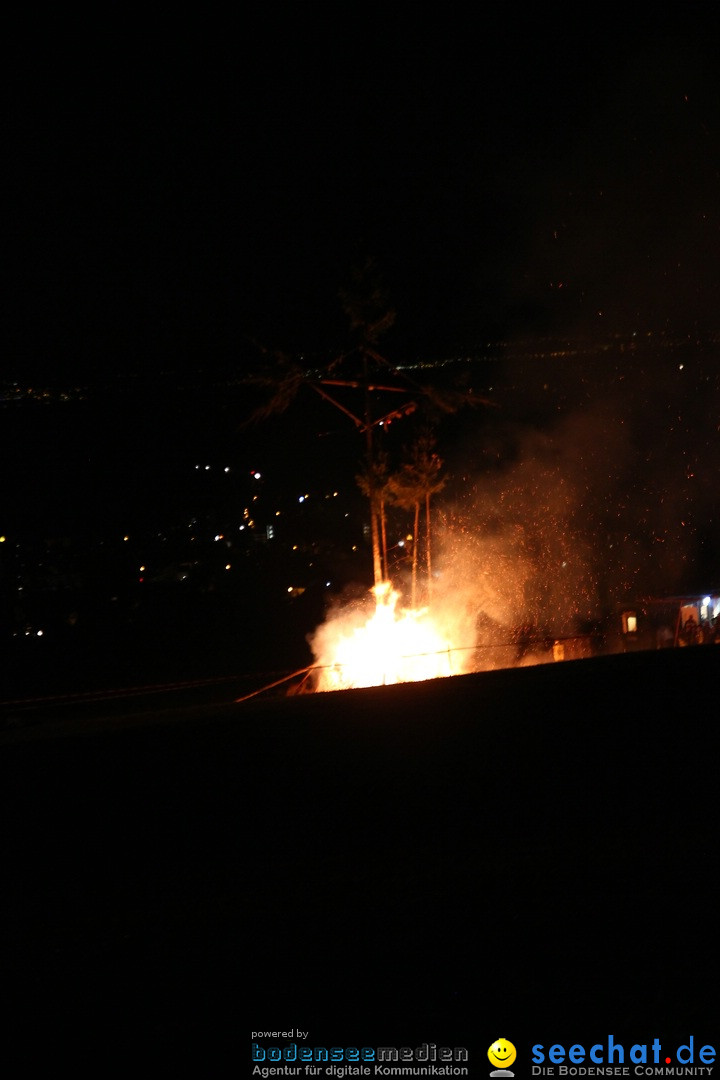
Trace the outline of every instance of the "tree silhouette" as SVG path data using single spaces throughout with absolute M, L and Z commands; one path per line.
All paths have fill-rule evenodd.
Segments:
M 417 579 L 421 505 L 425 511 L 425 552 L 427 577 L 426 598 L 429 603 L 431 596 L 432 569 L 431 550 L 431 496 L 439 492 L 444 487 L 445 481 L 440 475 L 442 460 L 435 451 L 435 437 L 426 429 L 420 434 L 410 450 L 410 457 L 388 481 L 388 489 L 392 499 L 401 508 L 412 510 L 414 515 L 412 565 L 411 606 L 417 606 Z
M 429 417 L 452 414 L 463 407 L 493 404 L 470 391 L 448 389 L 420 383 L 385 359 L 378 349 L 378 341 L 394 324 L 395 311 L 389 306 L 375 259 L 369 258 L 352 270 L 348 285 L 339 290 L 339 299 L 350 324 L 350 346 L 321 368 L 310 369 L 287 355 L 258 345 L 270 368 L 246 380 L 268 392 L 268 398 L 253 411 L 244 426 L 255 424 L 286 411 L 307 387 L 343 413 L 365 440 L 364 470 L 357 480 L 369 504 L 374 585 L 378 585 L 387 578 L 386 507 L 389 501 L 415 508 L 415 489 L 420 503 L 425 505 L 426 527 L 426 555 L 429 592 L 431 568 L 430 541 L 430 497 L 444 485 L 437 479 L 441 463 L 426 435 L 419 438 L 408 461 L 390 484 L 389 465 L 376 445 L 375 430 L 414 414 L 422 403 L 424 414 Z M 413 552 L 413 592 L 416 593 L 419 511 L 418 507 Z M 360 399 L 348 405 L 338 396 L 341 389 L 353 391 Z
M 378 339 L 393 325 L 395 313 L 387 304 L 377 265 L 371 257 L 352 270 L 349 284 L 339 290 L 339 298 L 350 325 L 350 346 L 319 370 L 309 371 L 285 355 L 260 349 L 271 362 L 270 370 L 252 378 L 254 383 L 269 391 L 269 398 L 254 410 L 246 424 L 261 422 L 288 409 L 303 387 L 308 387 L 347 416 L 365 440 L 364 471 L 358 481 L 369 502 L 374 585 L 379 585 L 387 576 L 387 545 L 384 533 L 385 529 L 386 482 L 387 462 L 378 453 L 374 437 L 376 429 L 416 412 L 418 389 L 397 371 L 377 350 Z M 338 398 L 341 387 L 359 393 L 361 399 L 351 408 Z M 389 406 L 388 395 L 400 395 L 400 403 Z
M 362 266 L 353 271 L 350 287 L 340 289 L 340 298 L 345 312 L 349 318 L 351 331 L 359 338 L 356 347 L 362 367 L 361 387 L 364 392 L 364 429 L 366 441 L 366 469 L 363 475 L 363 489 L 369 500 L 374 583 L 376 587 L 387 577 L 387 557 L 384 537 L 384 494 L 387 466 L 376 454 L 373 435 L 376 422 L 373 417 L 371 390 L 371 375 L 379 368 L 390 367 L 376 349 L 378 338 L 391 327 L 395 319 L 395 312 L 387 307 L 374 260 L 367 258 Z
M 427 581 L 426 590 L 428 603 L 431 599 L 432 585 L 431 532 L 431 497 L 441 491 L 445 485 L 445 480 L 440 475 L 443 461 L 435 451 L 436 440 L 430 432 L 424 432 L 419 438 L 414 450 L 413 460 L 419 482 L 423 490 L 425 506 L 425 548 Z
M 388 564 L 387 529 L 387 515 L 386 511 L 388 502 L 392 501 L 392 492 L 390 486 L 390 474 L 387 454 L 383 451 L 376 451 L 372 461 L 366 459 L 365 466 L 365 471 L 356 476 L 356 481 L 363 494 L 369 499 L 371 506 L 371 513 L 375 513 L 379 524 L 380 556 L 382 580 L 386 582 L 389 578 Z

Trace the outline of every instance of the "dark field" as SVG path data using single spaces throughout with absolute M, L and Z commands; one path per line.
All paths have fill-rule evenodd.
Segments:
M 0 743 L 4 805 L 3 972 L 7 1049 L 102 1067 L 115 1060 L 172 1062 L 199 1048 L 210 1076 L 224 1063 L 250 1076 L 250 1030 L 301 1027 L 314 1045 L 416 1045 L 423 1041 L 477 1047 L 475 1075 L 485 1074 L 487 1045 L 502 1033 L 519 1046 L 627 1037 L 628 1041 L 717 1041 L 717 688 L 720 648 L 704 647 L 598 658 L 382 689 L 244 702 L 205 706 L 110 717 L 66 713 L 5 730 Z

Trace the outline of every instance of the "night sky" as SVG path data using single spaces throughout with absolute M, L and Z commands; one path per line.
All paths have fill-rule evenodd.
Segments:
M 263 348 L 291 357 L 336 358 L 350 336 L 338 294 L 356 266 L 373 257 L 397 317 L 381 348 L 393 362 L 475 356 L 491 341 L 502 357 L 463 368 L 494 405 L 444 416 L 437 431 L 447 484 L 433 504 L 433 604 L 455 605 L 474 627 L 460 647 L 517 644 L 517 629 L 541 647 L 570 633 L 619 640 L 619 612 L 689 591 L 719 595 L 720 275 L 720 19 L 717 4 L 361 4 L 249 0 L 237 5 L 139 6 L 107 3 L 5 16 L 2 61 L 2 348 L 0 364 L 0 628 L 8 738 L 20 744 L 7 758 L 8 894 L 10 1025 L 26 1047 L 73 1039 L 73 1058 L 133 1047 L 146 1028 L 161 1053 L 202 1035 L 203 1054 L 218 1054 L 218 1016 L 236 1056 L 241 985 L 251 972 L 257 1026 L 324 1023 L 322 1043 L 388 1005 L 380 1028 L 352 1029 L 348 1043 L 454 1038 L 515 1036 L 521 1013 L 584 1043 L 634 1023 L 633 1043 L 680 1025 L 704 1044 L 713 881 L 710 762 L 716 762 L 707 648 L 677 650 L 680 664 L 627 667 L 622 678 L 540 663 L 541 680 L 472 690 L 459 678 L 446 690 L 313 712 L 299 694 L 300 713 L 201 713 L 170 731 L 173 696 L 126 707 L 164 721 L 125 731 L 119 753 L 91 737 L 24 744 L 22 698 L 214 679 L 234 696 L 228 673 L 271 683 L 311 662 L 309 640 L 336 605 L 368 596 L 373 564 L 357 480 L 366 446 L 343 414 L 312 394 L 261 432 L 244 429 L 247 383 Z M 11 382 L 78 390 L 7 399 Z M 412 519 L 397 515 L 390 538 L 398 560 Z M 383 432 L 399 466 L 402 423 Z M 407 560 L 394 575 L 407 593 Z
M 666 329 L 694 332 L 716 327 L 720 288 L 720 98 L 717 24 L 710 5 L 677 4 L 661 16 L 571 15 L 556 6 L 528 16 L 512 3 L 469 9 L 445 5 L 368 7 L 264 3 L 243 5 L 242 14 L 212 13 L 186 21 L 140 17 L 111 4 L 101 14 L 9 36 L 5 57 L 3 350 L 5 377 L 81 380 L 129 370 L 218 370 L 252 364 L 253 341 L 295 352 L 337 350 L 348 328 L 337 297 L 354 264 L 375 257 L 397 318 L 387 345 L 397 359 L 471 351 L 485 340 L 548 333 L 596 335 Z

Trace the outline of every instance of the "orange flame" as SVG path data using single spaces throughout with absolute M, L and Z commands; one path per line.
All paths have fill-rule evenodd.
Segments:
M 384 582 L 372 589 L 376 605 L 373 614 L 359 626 L 345 619 L 332 620 L 323 627 L 313 642 L 319 665 L 318 691 L 365 687 L 431 679 L 455 674 L 451 643 L 434 624 L 427 608 L 416 610 L 397 610 L 399 595 L 389 582 Z

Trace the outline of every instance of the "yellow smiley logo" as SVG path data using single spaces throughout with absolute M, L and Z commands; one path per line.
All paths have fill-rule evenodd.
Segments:
M 491 1064 L 495 1067 L 502 1068 L 506 1068 L 512 1065 L 516 1058 L 516 1050 L 513 1044 L 509 1041 L 505 1039 L 497 1039 L 490 1047 L 488 1051 L 488 1057 Z

